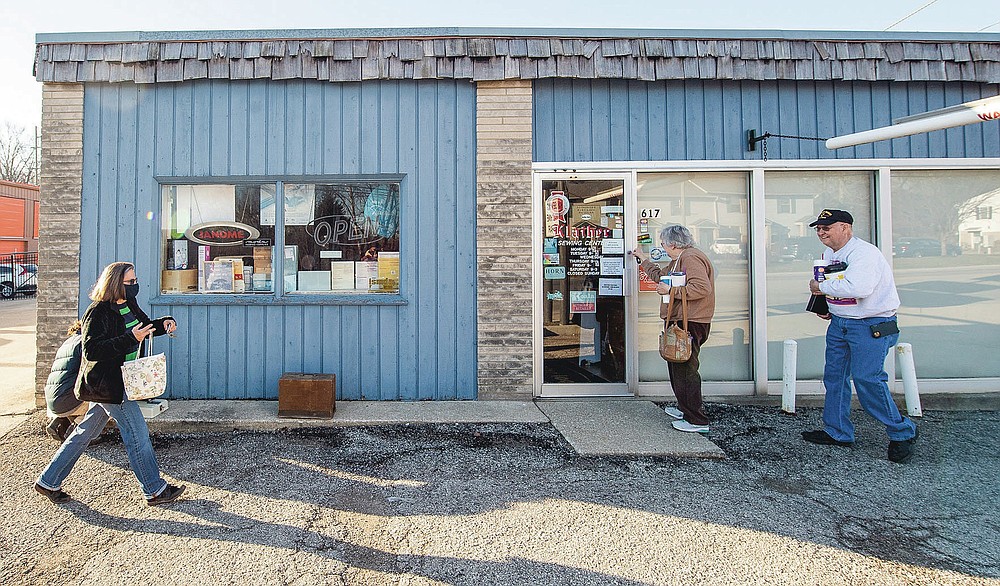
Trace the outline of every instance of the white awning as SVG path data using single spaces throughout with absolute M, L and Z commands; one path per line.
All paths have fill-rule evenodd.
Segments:
M 824 143 L 830 150 L 883 140 L 982 122 L 1000 120 L 1000 96 L 994 96 L 904 118 L 894 121 L 893 125 L 831 138 Z

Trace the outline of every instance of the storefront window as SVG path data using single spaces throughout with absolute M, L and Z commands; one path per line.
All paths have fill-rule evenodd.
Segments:
M 166 185 L 162 187 L 162 255 L 161 292 L 167 294 L 227 293 L 232 294 L 273 294 L 280 286 L 283 293 L 323 292 L 330 293 L 399 293 L 399 184 L 394 182 L 347 182 L 315 184 L 295 183 L 271 183 L 224 185 Z M 284 226 L 282 242 L 275 242 L 276 222 Z M 283 201 L 281 218 L 276 217 L 276 204 Z M 274 258 L 275 247 L 282 246 L 282 258 Z
M 1000 298 L 996 293 L 1000 279 L 1000 219 L 994 219 L 993 209 L 1000 204 L 1000 170 L 921 170 L 892 172 L 893 269 L 901 303 L 899 311 L 900 341 L 912 344 L 917 376 L 921 378 L 971 378 L 1000 376 L 1000 363 L 995 358 L 1000 347 Z
M 696 246 L 708 255 L 716 269 L 716 310 L 709 339 L 702 349 L 700 373 L 705 381 L 750 381 L 751 371 L 749 337 L 749 281 L 747 249 L 748 235 L 748 177 L 746 173 L 728 172 L 702 172 L 698 173 L 651 173 L 638 175 L 638 218 L 640 239 L 648 242 L 642 246 L 650 248 L 658 245 L 657 238 L 660 228 L 670 224 L 679 224 L 689 228 L 696 241 Z M 640 282 L 638 332 L 639 382 L 658 382 L 667 380 L 667 367 L 657 350 L 658 336 L 664 325 L 659 315 L 661 296 L 655 293 L 655 284 L 644 279 Z
M 400 273 L 399 242 L 399 183 L 289 184 L 284 185 L 284 223 L 285 227 L 284 268 L 284 291 L 289 292 L 327 292 L 398 293 Z
M 271 274 L 274 226 L 261 223 L 261 203 L 262 189 L 273 185 L 163 185 L 162 190 L 162 254 L 161 291 L 166 294 L 215 293 L 268 293 L 274 290 Z
M 826 321 L 804 310 L 809 297 L 808 282 L 811 277 L 813 261 L 820 258 L 824 248 L 809 225 L 825 207 L 850 211 L 854 219 L 853 233 L 872 243 L 871 220 L 871 205 L 873 188 L 872 173 L 865 171 L 783 171 L 765 173 L 765 237 L 767 257 L 766 272 L 767 302 L 768 378 L 776 381 L 782 379 L 783 341 L 789 338 L 797 342 L 797 378 L 801 380 L 816 380 L 822 378 L 824 359 Z

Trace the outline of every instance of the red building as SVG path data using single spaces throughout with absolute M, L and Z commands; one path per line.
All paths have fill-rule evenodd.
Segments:
M 38 252 L 39 186 L 0 180 L 0 255 L 4 255 L 19 252 Z

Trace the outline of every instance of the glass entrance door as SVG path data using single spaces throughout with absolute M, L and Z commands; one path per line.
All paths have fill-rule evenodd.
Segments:
M 536 185 L 537 229 L 541 253 L 535 255 L 537 280 L 536 295 L 536 348 L 541 347 L 540 365 L 536 356 L 536 372 L 540 371 L 542 396 L 631 395 L 629 380 L 632 368 L 629 359 L 629 297 L 635 264 L 626 258 L 630 233 L 626 202 L 628 176 L 596 176 L 584 178 L 567 174 L 565 178 L 544 176 Z

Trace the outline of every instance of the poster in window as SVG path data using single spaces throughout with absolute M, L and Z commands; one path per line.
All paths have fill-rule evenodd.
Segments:
M 171 238 L 179 238 L 189 227 L 210 222 L 234 222 L 236 218 L 236 190 L 235 185 L 178 185 L 164 187 L 173 191 L 174 199 L 169 210 L 172 233 Z
M 378 261 L 355 261 L 355 289 L 366 291 L 371 290 L 372 282 L 378 279 Z
M 600 296 L 623 296 L 623 279 L 605 278 L 600 278 L 598 290 Z
M 234 264 L 232 260 L 216 260 L 214 261 L 203 261 L 203 279 L 199 289 L 202 292 L 217 293 L 234 293 Z
M 275 225 L 275 213 L 276 191 L 276 186 L 271 184 L 264 184 L 260 186 L 260 224 L 263 226 L 271 226 Z
M 602 256 L 600 259 L 600 275 L 607 275 L 620 276 L 624 274 L 624 258 L 616 256 L 606 257 Z
M 382 292 L 396 292 L 399 288 L 399 252 L 380 252 L 377 259 L 378 269 L 378 279 L 376 280 L 377 288 L 373 285 L 370 289 Z
M 232 263 L 233 275 L 233 288 L 232 292 L 239 293 L 245 292 L 246 285 L 242 278 L 244 278 L 243 271 L 244 268 L 243 257 L 234 257 L 223 256 L 214 258 L 217 261 L 227 261 Z
M 333 261 L 330 263 L 331 269 L 331 290 L 353 290 L 356 284 L 355 279 L 355 261 Z
M 602 254 L 607 255 L 625 255 L 625 250 L 624 239 L 616 238 L 606 238 L 601 241 L 602 250 Z
M 585 290 L 581 291 L 570 291 L 570 313 L 596 313 L 597 295 L 597 291 L 591 290 Z
M 315 201 L 315 184 L 292 184 L 284 184 L 284 193 L 285 211 L 284 222 L 285 226 L 300 225 L 307 225 L 314 219 Z
M 656 291 L 657 283 L 652 280 L 645 272 L 641 267 L 638 271 L 639 279 L 639 291 L 646 292 L 652 292 Z
M 284 184 L 285 211 L 284 224 L 288 226 L 297 225 L 307 225 L 314 219 L 315 203 L 315 184 Z M 275 224 L 276 185 L 264 184 L 260 186 L 260 222 L 262 226 Z

